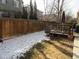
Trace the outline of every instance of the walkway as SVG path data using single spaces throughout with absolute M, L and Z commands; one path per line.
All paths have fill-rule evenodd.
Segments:
M 16 56 L 21 54 L 23 52 L 29 50 L 29 48 L 30 48 L 36 43 L 48 38 L 45 37 L 45 33 L 42 31 L 38 32 L 37 32 L 25 35 L 15 38 L 8 40 L 4 41 L 2 45 L 2 43 L 0 43 L 0 59 L 16 59 Z
M 79 34 L 75 33 L 75 38 L 74 43 L 73 54 L 73 59 L 79 59 Z

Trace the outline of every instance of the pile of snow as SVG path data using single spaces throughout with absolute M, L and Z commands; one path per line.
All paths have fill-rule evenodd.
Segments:
M 2 43 L 0 43 L 0 59 L 18 59 L 16 57 L 20 55 L 21 53 L 25 53 L 24 52 L 29 50 L 32 46 L 38 42 L 42 42 L 40 41 L 47 39 L 48 41 L 48 39 L 45 35 L 44 31 L 39 31 L 41 32 L 37 32 L 25 35 L 18 37 L 8 40 L 7 40 Z

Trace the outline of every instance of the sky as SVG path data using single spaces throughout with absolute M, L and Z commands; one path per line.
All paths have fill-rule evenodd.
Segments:
M 69 13 L 73 16 L 76 17 L 77 15 L 77 13 L 79 9 L 79 0 L 66 0 L 66 4 L 65 8 L 67 9 L 68 13 Z M 37 6 L 38 9 L 44 12 L 45 11 L 44 6 L 44 0 L 36 0 Z M 24 4 L 25 5 L 29 5 L 30 1 L 31 0 L 23 0 Z M 51 4 L 50 0 L 48 0 L 50 5 L 50 2 Z M 34 3 L 34 0 L 33 1 Z

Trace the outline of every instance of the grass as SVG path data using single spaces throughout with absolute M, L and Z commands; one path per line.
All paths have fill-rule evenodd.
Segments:
M 61 40 L 47 40 L 49 41 L 45 40 L 40 43 L 35 44 L 30 50 L 23 54 L 24 56 L 19 57 L 19 59 L 72 59 L 72 56 L 73 52 L 72 54 L 73 46 L 73 41 L 68 40 L 64 40 L 60 39 Z

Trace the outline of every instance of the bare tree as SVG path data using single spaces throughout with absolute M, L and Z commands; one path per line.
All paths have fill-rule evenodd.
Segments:
M 55 12 L 55 13 L 57 16 L 57 21 L 60 22 L 62 17 L 61 18 L 62 15 L 64 3 L 65 0 L 55 0 L 55 1 L 54 5 L 55 3 L 54 7 L 53 5 L 54 9 L 52 12 L 56 11 Z
M 62 17 L 60 16 L 62 16 L 63 8 L 64 4 L 65 5 L 64 1 L 65 3 L 65 0 L 51 0 L 52 4 L 51 2 L 51 6 L 49 6 L 50 8 L 48 12 L 46 10 L 47 9 L 46 4 L 46 0 L 44 0 L 45 8 L 44 6 L 45 9 L 45 14 L 49 14 L 48 18 L 49 17 L 52 15 L 56 15 L 55 16 L 57 19 L 57 21 L 60 21 Z M 49 18 L 49 20 L 50 20 L 50 19 Z

